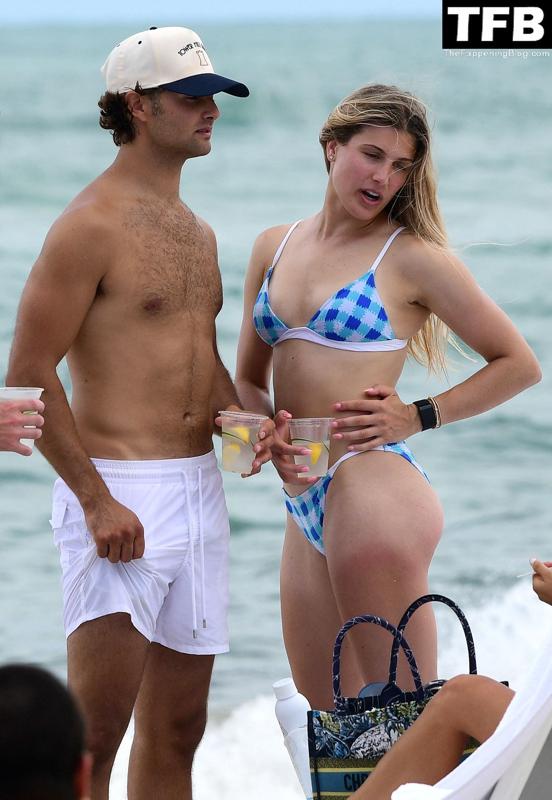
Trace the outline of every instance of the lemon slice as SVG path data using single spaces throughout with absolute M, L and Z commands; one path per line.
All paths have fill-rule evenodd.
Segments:
M 309 446 L 311 453 L 311 462 L 314 466 L 318 461 L 322 452 L 323 448 L 323 444 L 319 442 L 312 442 Z
M 246 444 L 248 444 L 250 440 L 250 431 L 248 427 L 242 426 L 237 426 L 230 429 L 232 435 L 239 439 Z
M 241 449 L 240 445 L 232 443 L 225 444 L 223 450 L 223 459 L 224 463 L 227 467 L 231 467 L 236 463 L 237 459 L 240 455 Z

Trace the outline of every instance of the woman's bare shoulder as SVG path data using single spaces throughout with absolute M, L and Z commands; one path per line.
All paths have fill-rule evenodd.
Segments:
M 263 231 L 258 235 L 254 243 L 251 255 L 250 265 L 250 269 L 258 274 L 263 274 L 268 270 L 274 259 L 275 254 L 279 246 L 290 229 L 292 223 L 285 224 L 274 226 Z
M 268 228 L 261 232 L 257 237 L 254 244 L 254 249 L 259 250 L 265 254 L 270 254 L 271 251 L 273 256 L 281 242 L 292 226 L 293 223 L 285 223 Z
M 458 267 L 461 263 L 450 247 L 446 245 L 442 246 L 424 239 L 410 231 L 406 230 L 400 236 L 396 248 L 398 264 L 405 276 L 413 277 L 426 275 L 436 269 L 442 270 L 444 268 L 453 266 Z

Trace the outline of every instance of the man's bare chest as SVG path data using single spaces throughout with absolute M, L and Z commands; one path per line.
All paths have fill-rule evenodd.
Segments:
M 131 305 L 139 311 L 156 316 L 181 312 L 217 311 L 222 301 L 222 288 L 220 275 L 214 252 L 203 231 L 195 220 L 181 215 L 163 217 L 158 215 L 154 220 L 142 220 L 142 226 L 123 224 L 124 244 L 101 288 L 105 295 L 123 300 L 125 305 Z

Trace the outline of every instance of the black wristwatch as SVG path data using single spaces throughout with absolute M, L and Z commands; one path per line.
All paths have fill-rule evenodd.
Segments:
M 422 431 L 436 428 L 438 422 L 436 413 L 433 405 L 428 398 L 416 401 L 413 403 L 416 407 L 422 424 Z

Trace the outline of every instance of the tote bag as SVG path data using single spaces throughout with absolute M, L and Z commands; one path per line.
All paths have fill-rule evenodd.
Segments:
M 404 629 L 417 609 L 429 602 L 442 602 L 452 609 L 462 625 L 467 645 L 470 674 L 477 674 L 475 651 L 471 630 L 465 615 L 453 601 L 443 595 L 429 594 L 415 600 L 408 608 L 396 628 L 384 618 L 373 615 L 356 616 L 346 622 L 337 635 L 333 655 L 333 672 L 334 710 L 312 710 L 308 712 L 309 759 L 314 800 L 343 800 L 359 788 L 383 756 L 400 736 L 417 718 L 431 698 L 443 685 L 444 680 L 435 680 L 423 686 L 414 655 L 404 635 Z M 378 696 L 346 698 L 342 696 L 340 671 L 341 647 L 345 636 L 354 626 L 366 623 L 376 625 L 388 631 L 393 637 L 388 682 Z M 401 649 L 405 654 L 415 686 L 414 691 L 404 691 L 397 686 L 396 679 L 399 653 Z M 470 742 L 464 753 L 464 757 L 472 753 L 478 743 Z

